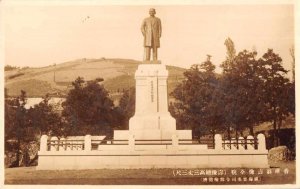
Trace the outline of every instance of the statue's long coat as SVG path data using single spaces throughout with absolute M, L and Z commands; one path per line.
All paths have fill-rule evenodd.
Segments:
M 161 23 L 160 19 L 156 17 L 147 17 L 149 18 L 145 18 L 142 24 L 141 29 L 142 32 L 144 36 L 144 47 L 160 47 L 160 39 L 162 30 Z

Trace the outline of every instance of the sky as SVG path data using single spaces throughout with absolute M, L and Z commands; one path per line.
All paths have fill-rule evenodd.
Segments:
M 151 7 L 156 9 L 156 16 L 162 20 L 162 29 L 161 46 L 158 50 L 158 58 L 164 64 L 188 68 L 192 65 L 203 62 L 208 54 L 212 56 L 211 60 L 217 67 L 217 72 L 222 71 L 218 66 L 225 60 L 226 54 L 225 40 L 228 36 L 234 41 L 237 52 L 245 49 L 250 50 L 256 49 L 260 58 L 270 47 L 282 57 L 284 67 L 290 71 L 292 59 L 288 50 L 294 46 L 294 10 L 293 5 L 280 4 L 276 5 L 220 5 L 216 4 L 210 5 L 140 5 L 136 6 L 103 5 L 99 6 L 75 5 L 54 6 L 44 5 L 27 6 L 9 5 L 4 8 L 4 45 L 5 65 L 37 67 L 41 67 L 81 58 L 119 58 L 143 60 L 143 38 L 140 28 L 143 19 L 149 16 L 148 11 Z

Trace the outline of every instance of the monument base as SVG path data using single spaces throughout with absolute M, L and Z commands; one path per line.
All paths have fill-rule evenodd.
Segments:
M 160 61 L 144 61 L 143 64 L 140 64 L 135 74 L 136 84 L 136 95 L 135 114 L 129 121 L 129 131 L 115 130 L 114 133 L 114 140 L 128 140 L 131 135 L 137 140 L 171 140 L 174 135 L 179 139 L 192 140 L 192 130 L 176 130 L 176 121 L 171 115 L 168 110 L 167 87 L 168 70 L 167 70 L 165 65 L 162 65 Z
M 269 168 L 268 164 L 264 155 L 256 156 L 258 155 L 227 155 L 221 156 L 222 154 L 209 155 L 209 154 L 196 155 L 192 155 L 180 156 L 175 154 L 173 155 L 163 155 L 158 156 L 154 155 L 150 156 L 132 155 L 119 155 L 115 156 L 111 155 L 107 156 L 100 155 L 80 156 L 44 156 L 40 155 L 39 163 L 36 170 L 69 170 L 92 169 L 140 169 L 163 168 L 180 168 L 184 169 L 191 168 L 237 168 Z M 53 158 L 56 160 L 53 163 Z M 243 160 L 243 163 L 240 161 Z
M 41 139 L 40 151 L 38 153 L 39 156 L 37 169 L 42 170 L 55 170 L 78 169 L 99 169 L 106 168 L 113 169 L 148 168 L 268 168 L 268 151 L 265 147 L 265 138 L 263 134 L 259 134 L 255 140 L 252 136 L 248 136 L 249 142 L 245 143 L 245 139 L 232 144 L 230 149 L 226 149 L 226 140 L 222 139 L 221 135 L 215 135 L 214 140 L 214 147 L 209 149 L 207 144 L 202 144 L 198 141 L 194 140 L 189 143 L 185 143 L 179 139 L 176 135 L 173 135 L 171 140 L 156 140 L 155 143 L 146 143 L 149 141 L 144 141 L 136 140 L 133 136 L 129 135 L 128 131 L 115 131 L 123 137 L 127 135 L 128 140 L 104 140 L 99 142 L 99 140 L 92 140 L 92 136 L 86 135 L 83 140 L 70 140 L 62 139 L 58 140 L 57 137 L 53 137 L 49 140 L 48 136 L 43 135 Z
M 136 140 L 162 140 L 171 139 L 172 135 L 171 134 L 175 135 L 181 140 L 191 140 L 192 138 L 192 131 L 190 130 L 177 130 L 174 132 L 167 132 L 163 133 L 166 135 L 162 135 L 161 130 L 156 130 L 150 129 L 152 130 L 146 130 L 140 131 L 142 130 L 136 130 L 132 132 L 128 130 L 114 130 L 114 140 L 128 140 L 129 137 L 133 135 Z M 148 143 L 154 143 L 150 141 L 149 141 Z

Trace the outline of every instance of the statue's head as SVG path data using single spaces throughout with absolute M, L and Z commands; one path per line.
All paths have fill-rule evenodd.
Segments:
M 150 8 L 149 11 L 150 16 L 154 16 L 156 13 L 156 12 L 154 8 Z

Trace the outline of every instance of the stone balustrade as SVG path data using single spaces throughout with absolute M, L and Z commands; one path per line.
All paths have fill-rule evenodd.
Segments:
M 249 136 L 242 138 L 227 140 L 223 139 L 221 135 L 216 134 L 213 140 L 207 141 L 214 144 L 214 148 L 208 148 L 208 144 L 202 144 L 197 140 L 182 140 L 178 135 L 174 134 L 170 140 L 137 140 L 134 135 L 129 135 L 128 140 L 105 140 L 96 136 L 87 135 L 85 136 L 61 138 L 53 137 L 48 137 L 46 134 L 41 137 L 40 151 L 38 153 L 39 157 L 37 169 L 40 170 L 91 169 L 114 168 L 118 169 L 123 168 L 180 168 L 217 167 L 239 167 L 264 168 L 268 167 L 268 161 L 267 157 L 268 153 L 265 143 L 265 138 L 263 134 L 259 134 L 257 137 Z
M 245 138 L 243 137 L 239 137 L 238 139 L 234 138 L 231 138 L 231 140 L 223 140 L 221 136 L 222 135 L 216 134 L 214 139 L 215 145 L 215 149 L 221 150 L 258 150 L 262 151 L 266 150 L 266 145 L 265 136 L 262 134 L 258 134 L 256 139 L 252 136 L 250 135 Z M 254 147 L 257 145 L 257 148 Z
M 46 134 L 41 137 L 40 151 L 92 151 L 92 136 L 88 135 L 84 136 L 84 140 L 69 140 L 65 138 L 60 138 L 59 140 L 56 136 L 49 138 Z M 258 134 L 256 139 L 250 135 L 245 138 L 241 137 L 237 139 L 233 138 L 230 140 L 223 140 L 221 134 L 216 134 L 214 137 L 214 150 L 259 150 L 263 151 L 266 150 L 266 146 L 265 137 L 263 134 Z M 178 135 L 173 135 L 169 145 L 173 149 L 178 149 L 188 143 L 179 143 L 179 139 Z M 126 143 L 130 151 L 134 151 L 137 144 L 134 135 L 130 135 L 128 140 Z M 107 146 L 114 146 L 117 142 L 115 144 L 113 140 L 108 140 L 105 144 Z M 99 142 L 97 145 L 99 146 L 104 145 Z

